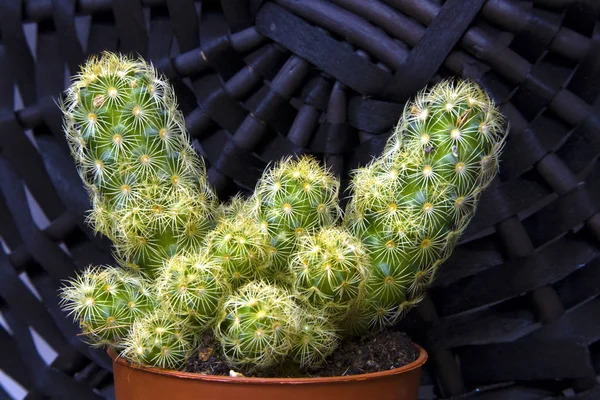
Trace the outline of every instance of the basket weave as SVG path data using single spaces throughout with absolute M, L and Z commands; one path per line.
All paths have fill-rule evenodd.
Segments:
M 380 152 L 407 99 L 423 86 L 453 75 L 473 79 L 488 89 L 512 123 L 499 177 L 485 193 L 476 216 L 450 259 L 442 268 L 426 300 L 401 325 L 432 354 L 423 377 L 422 398 L 517 399 L 547 399 L 575 393 L 575 399 L 600 399 L 596 376 L 600 368 L 600 44 L 600 3 L 596 0 L 277 0 L 273 1 L 239 0 L 204 1 L 182 0 L 0 0 L 0 238 L 0 369 L 28 392 L 26 399 L 110 399 L 112 380 L 107 356 L 79 341 L 78 330 L 57 306 L 59 282 L 88 264 L 111 263 L 108 241 L 93 235 L 83 222 L 89 203 L 66 148 L 61 129 L 61 114 L 54 101 L 68 83 L 66 79 L 89 54 L 109 50 L 138 53 L 151 60 L 174 84 L 196 148 L 207 161 L 210 181 L 223 199 L 239 191 L 249 192 L 268 163 L 290 153 L 311 153 L 323 160 L 346 181 L 350 169 L 365 163 Z M 58 354 L 48 365 L 39 349 L 40 337 Z M 0 386 L 0 398 L 12 398 Z

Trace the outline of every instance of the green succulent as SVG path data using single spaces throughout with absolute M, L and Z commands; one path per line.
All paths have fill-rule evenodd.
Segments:
M 191 256 L 177 256 L 168 261 L 159 275 L 155 284 L 157 298 L 169 311 L 186 320 L 189 326 L 193 328 L 197 336 L 210 329 L 222 306 L 224 300 L 231 290 L 221 271 L 220 265 L 210 258 L 207 253 L 197 255 Z
M 326 359 L 337 347 L 341 338 L 339 329 L 331 318 L 329 313 L 325 312 L 314 307 L 306 307 L 301 310 L 301 316 L 299 321 L 299 325 L 293 338 L 291 352 L 293 360 L 303 368 L 313 368 L 318 367 L 325 363 Z
M 261 281 L 253 281 L 244 286 L 227 299 L 223 307 L 222 315 L 215 329 L 215 336 L 219 340 L 225 356 L 232 365 L 260 368 L 272 366 L 284 360 L 292 349 L 293 339 L 298 329 L 298 322 L 299 310 L 291 294 L 285 289 L 274 286 Z
M 270 238 L 273 256 L 274 269 L 281 271 L 287 270 L 299 237 L 313 233 L 322 227 L 334 224 L 337 220 L 340 214 L 338 202 L 339 180 L 319 164 L 317 160 L 308 156 L 303 156 L 297 159 L 285 158 L 266 171 L 256 187 L 254 198 L 258 205 L 257 209 L 259 222 Z
M 314 307 L 328 311 L 333 315 L 343 318 L 352 303 L 364 296 L 364 286 L 368 272 L 369 260 L 361 242 L 344 229 L 336 227 L 324 228 L 314 235 L 307 235 L 301 238 L 292 263 L 292 269 L 296 276 L 296 289 L 299 295 Z
M 241 217 L 234 219 L 222 218 L 214 230 L 210 232 L 207 238 L 207 252 L 214 261 L 219 264 L 224 276 L 235 289 L 245 283 L 258 278 L 267 272 L 270 261 L 270 255 L 268 237 L 255 220 L 249 218 Z
M 419 301 L 425 288 L 430 284 L 438 268 L 450 255 L 458 238 L 474 214 L 481 193 L 497 173 L 498 160 L 505 138 L 504 121 L 487 94 L 472 82 L 459 82 L 445 81 L 419 94 L 405 109 L 402 119 L 387 144 L 383 155 L 366 167 L 355 172 L 352 182 L 353 195 L 346 211 L 345 223 L 354 234 L 361 238 L 371 259 L 370 276 L 366 283 L 365 298 L 352 315 L 356 318 L 369 321 L 351 321 L 352 326 L 378 328 L 391 324 Z
M 154 308 L 156 304 L 156 300 L 145 279 L 141 276 L 119 268 L 109 267 L 88 267 L 65 284 L 61 289 L 62 304 L 64 309 L 77 320 L 88 342 L 95 346 L 110 345 L 117 347 L 122 345 L 121 340 L 127 336 L 135 320 L 141 317 Z
M 138 364 L 148 365 L 166 369 L 179 370 L 184 368 L 188 359 L 195 348 L 197 337 L 194 330 L 182 319 L 174 313 L 160 308 L 135 320 L 130 333 L 124 340 L 122 356 Z
M 88 219 L 95 230 L 110 238 L 123 265 L 142 271 L 152 277 L 167 258 L 180 253 L 195 250 L 202 242 L 205 235 L 214 225 L 215 196 L 208 185 L 202 161 L 190 145 L 172 87 L 146 62 L 106 52 L 99 58 L 91 57 L 75 78 L 62 105 L 64 116 L 64 130 L 80 175 L 89 193 L 93 207 Z
M 482 192 L 495 176 L 505 136 L 504 120 L 487 94 L 474 83 L 466 81 L 444 81 L 418 94 L 406 107 L 381 156 L 352 174 L 350 199 L 340 227 L 339 180 L 313 157 L 285 158 L 264 172 L 249 200 L 236 195 L 228 204 L 219 204 L 207 181 L 203 163 L 190 145 L 171 85 L 143 60 L 108 53 L 90 59 L 75 78 L 62 105 L 65 132 L 80 175 L 90 195 L 92 205 L 89 220 L 94 229 L 112 240 L 121 267 L 90 267 L 65 284 L 61 292 L 63 308 L 74 316 L 90 344 L 116 346 L 124 357 L 135 363 L 171 369 L 185 369 L 188 359 L 205 335 L 214 335 L 222 354 L 234 368 L 264 369 L 290 360 L 308 370 L 323 364 L 344 337 L 362 334 L 389 326 L 420 301 L 440 265 L 448 258 L 474 213 Z

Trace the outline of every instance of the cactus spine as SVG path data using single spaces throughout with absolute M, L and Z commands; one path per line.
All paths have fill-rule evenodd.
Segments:
M 109 267 L 89 267 L 62 287 L 61 292 L 63 308 L 73 315 L 74 319 L 78 321 L 88 341 L 93 345 L 110 345 L 121 346 L 121 340 L 126 337 L 132 325 L 136 319 L 141 317 L 155 306 L 156 301 L 150 290 L 147 282 L 141 277 L 121 269 Z
M 188 142 L 182 115 L 178 110 L 172 87 L 149 65 L 144 62 L 105 52 L 102 57 L 89 59 L 68 90 L 66 99 L 62 105 L 64 116 L 64 129 L 81 177 L 88 189 L 93 207 L 89 219 L 94 228 L 111 239 L 123 264 L 143 271 L 152 277 L 167 258 L 181 252 L 195 250 L 213 224 L 211 217 L 215 198 L 206 181 L 203 163 Z
M 259 281 L 249 283 L 228 298 L 223 308 L 223 314 L 215 330 L 215 334 L 221 344 L 225 355 L 231 364 L 237 366 L 254 366 L 260 368 L 268 367 L 282 361 L 288 354 L 292 347 L 292 340 L 297 329 L 298 309 L 291 295 L 284 289 Z
M 420 300 L 423 289 L 430 284 L 439 265 L 448 258 L 458 238 L 474 214 L 481 192 L 491 181 L 498 169 L 498 157 L 504 141 L 503 119 L 486 93 L 473 83 L 445 81 L 420 94 L 405 109 L 402 119 L 385 148 L 383 156 L 355 173 L 352 184 L 353 196 L 346 212 L 345 222 L 352 232 L 362 239 L 371 258 L 371 273 L 366 285 L 366 298 L 353 313 L 354 320 L 348 324 L 359 331 L 369 326 L 373 328 L 391 324 L 409 308 Z
M 149 313 L 138 319 L 134 323 L 130 333 L 125 340 L 123 354 L 127 358 L 139 364 L 155 366 L 160 368 L 176 370 L 182 369 L 195 347 L 196 339 L 194 330 L 181 319 L 167 310 L 158 309 L 154 312 Z

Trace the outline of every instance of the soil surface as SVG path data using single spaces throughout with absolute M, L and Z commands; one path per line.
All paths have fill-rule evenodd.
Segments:
M 328 362 L 321 370 L 317 372 L 319 376 L 336 376 L 351 375 L 383 371 L 400 367 L 415 361 L 418 357 L 419 353 L 418 349 L 414 346 L 407 335 L 401 332 L 389 332 L 385 331 L 377 335 L 366 337 L 359 341 L 347 341 L 342 343 L 329 358 Z
M 405 333 L 385 331 L 378 334 L 358 339 L 344 341 L 327 360 L 326 364 L 320 368 L 301 372 L 295 365 L 286 364 L 264 371 L 256 371 L 235 369 L 235 372 L 248 376 L 259 377 L 310 377 L 341 376 L 377 372 L 401 367 L 412 362 L 417 359 L 419 352 Z M 191 358 L 188 364 L 188 371 L 208 375 L 229 375 L 232 369 L 220 355 L 213 338 L 207 336 L 198 354 Z

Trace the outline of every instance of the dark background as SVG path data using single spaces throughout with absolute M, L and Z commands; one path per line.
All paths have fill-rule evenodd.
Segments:
M 600 89 L 600 1 L 594 0 L 346 0 L 206 1 L 180 0 L 0 0 L 0 335 L 0 398 L 38 399 L 97 399 L 111 396 L 110 362 L 102 350 L 95 350 L 80 341 L 77 328 L 60 310 L 56 293 L 61 281 L 89 263 L 111 263 L 110 246 L 103 238 L 94 237 L 83 221 L 89 204 L 66 148 L 61 129 L 61 113 L 54 102 L 86 56 L 106 49 L 137 53 L 151 60 L 174 84 L 196 148 L 206 158 L 210 180 L 223 200 L 239 190 L 250 192 L 267 163 L 290 153 L 311 153 L 327 162 L 345 181 L 348 171 L 379 153 L 406 100 L 421 88 L 444 77 L 457 76 L 474 79 L 489 91 L 510 121 L 511 128 L 499 175 L 485 194 L 477 214 L 450 260 L 444 264 L 427 298 L 400 326 L 429 351 L 430 357 L 422 377 L 422 398 L 517 399 L 600 399 L 600 388 L 596 377 L 600 368 Z

